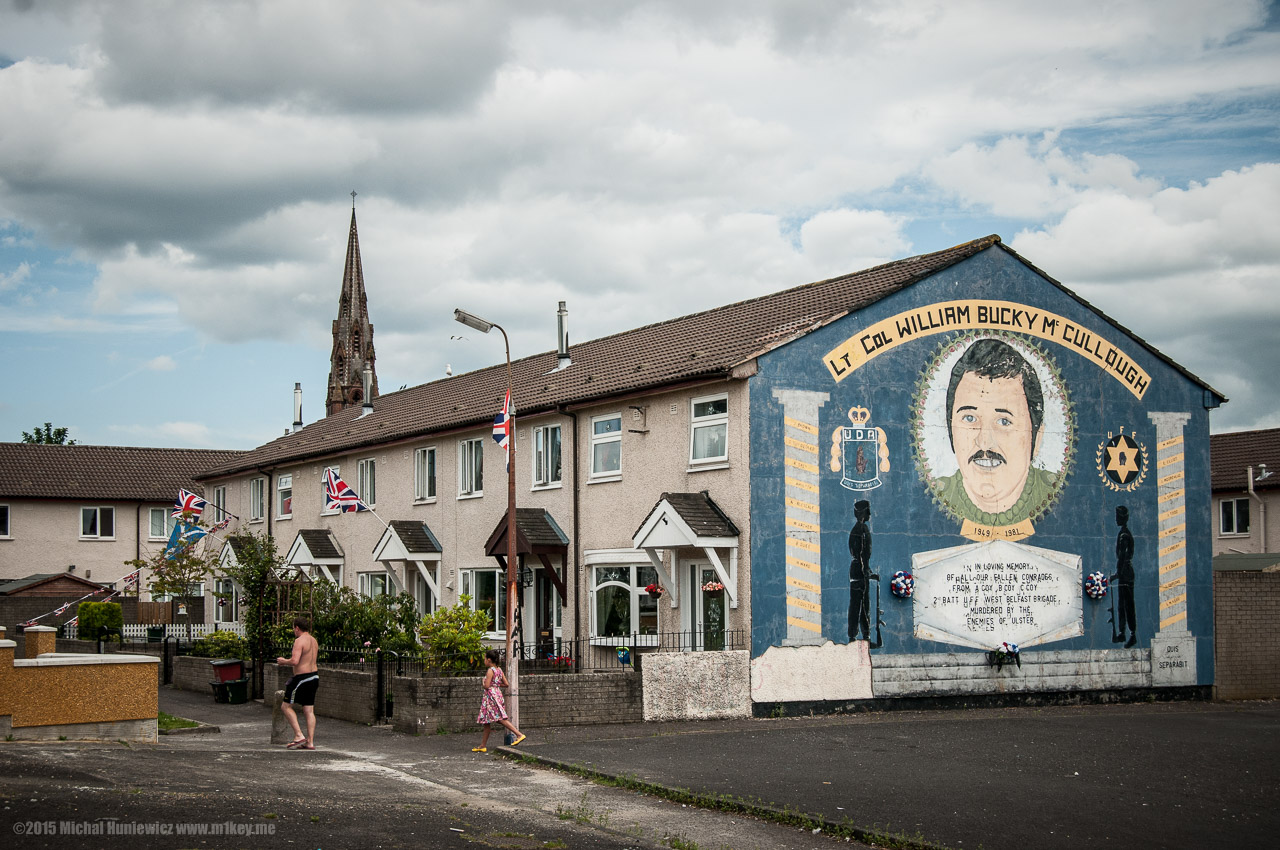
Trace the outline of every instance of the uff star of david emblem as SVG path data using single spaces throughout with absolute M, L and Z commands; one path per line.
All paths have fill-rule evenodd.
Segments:
M 1108 439 L 1099 446 L 1097 453 L 1097 467 L 1100 476 L 1107 487 L 1118 492 L 1131 492 L 1140 486 L 1146 475 L 1148 463 L 1148 455 L 1146 447 L 1131 434 L 1125 434 L 1123 426 L 1118 434 L 1108 433 Z

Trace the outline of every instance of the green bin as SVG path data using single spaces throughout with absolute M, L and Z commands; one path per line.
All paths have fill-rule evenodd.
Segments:
M 228 700 L 229 704 L 242 704 L 248 702 L 248 678 L 240 678 L 242 679 L 228 681 L 224 683 L 228 696 Z
M 164 638 L 164 626 L 149 626 L 146 630 L 146 641 L 149 643 L 162 642 Z

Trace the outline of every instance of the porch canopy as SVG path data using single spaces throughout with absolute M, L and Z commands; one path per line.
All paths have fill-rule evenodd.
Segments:
M 662 550 L 688 548 L 702 549 L 725 588 L 732 608 L 737 608 L 737 570 L 739 530 L 729 517 L 710 497 L 707 490 L 695 493 L 664 493 L 633 536 L 633 548 L 645 551 L 667 589 L 673 609 L 679 605 L 679 583 L 672 580 L 663 561 Z M 717 550 L 727 550 L 728 570 Z
M 342 568 L 344 563 L 344 554 L 334 534 L 329 529 L 300 529 L 284 561 L 287 566 L 296 568 L 305 573 L 310 573 L 304 567 L 313 567 L 328 580 L 341 585 Z M 339 578 L 334 578 L 332 567 L 336 567 Z
M 516 508 L 516 556 L 535 555 L 560 596 L 562 604 L 567 600 L 565 582 L 552 563 L 549 556 L 559 555 L 562 565 L 567 563 L 568 538 L 545 508 Z M 485 549 L 487 555 L 496 559 L 506 570 L 508 520 L 506 511 L 488 539 Z
M 219 575 L 226 575 L 227 568 L 234 568 L 241 566 L 241 557 L 249 543 L 245 537 L 238 535 L 231 535 L 225 539 L 218 556 L 217 561 Z
M 409 520 L 392 520 L 373 549 L 373 558 L 383 564 L 398 592 L 408 592 L 410 563 L 414 566 L 427 585 L 437 605 L 441 602 L 438 571 L 442 555 L 442 546 L 427 524 L 419 521 Z M 403 578 L 396 573 L 395 562 L 405 563 Z

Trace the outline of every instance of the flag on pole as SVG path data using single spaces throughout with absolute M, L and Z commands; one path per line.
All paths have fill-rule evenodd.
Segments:
M 198 519 L 201 515 L 207 504 L 206 500 L 195 494 L 185 489 L 180 489 L 172 514 L 173 518 L 182 518 L 184 514 L 190 514 L 192 519 Z
M 181 549 L 191 545 L 209 533 L 194 523 L 188 524 L 181 522 L 175 523 L 164 552 L 164 557 L 169 560 L 173 560 Z
M 231 519 L 229 516 L 216 523 L 209 528 L 210 533 L 216 532 L 224 529 L 229 526 Z
M 510 460 L 510 425 L 511 421 L 510 412 L 511 397 L 509 389 L 505 396 L 503 407 L 495 417 L 493 427 L 493 437 L 503 449 L 508 467 Z
M 340 478 L 332 468 L 327 468 L 324 475 L 325 510 L 347 512 L 370 511 L 369 507 L 362 502 L 354 490 Z

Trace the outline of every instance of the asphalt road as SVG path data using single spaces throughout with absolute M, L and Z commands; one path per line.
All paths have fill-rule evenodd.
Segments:
M 617 775 L 814 814 L 833 824 L 844 822 L 952 847 L 994 850 L 1033 848 L 1275 848 L 1280 838 L 1280 702 L 1184 703 L 881 713 L 846 717 L 671 725 L 655 731 L 642 726 L 560 730 L 527 748 L 533 754 Z

